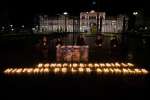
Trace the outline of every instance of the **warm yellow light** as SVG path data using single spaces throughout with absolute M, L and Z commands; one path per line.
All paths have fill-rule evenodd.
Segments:
M 80 72 L 84 72 L 84 68 L 78 68 L 79 73 Z
M 110 64 L 112 65 L 110 66 L 115 67 L 115 64 L 113 63 Z
M 17 70 L 17 68 L 14 68 L 11 72 L 11 73 L 15 73 Z
M 54 68 L 54 72 L 56 73 L 60 71 L 60 68 Z
M 59 67 L 62 67 L 62 64 L 59 63 L 55 66 Z
M 77 67 L 79 65 L 77 63 L 73 63 L 73 67 Z
M 47 67 L 46 68 L 50 66 L 50 64 L 48 63 L 43 65 L 45 66 L 43 67 Z
M 120 67 L 121 65 L 120 64 L 116 62 L 115 65 L 116 67 Z
M 121 70 L 118 68 L 114 68 L 114 72 L 117 73 L 121 73 Z
M 93 67 L 93 65 L 94 64 L 90 63 L 89 62 L 88 67 Z
M 148 74 L 148 71 L 145 69 L 141 69 L 141 70 L 143 74 Z
M 129 67 L 133 67 L 135 65 L 131 63 L 127 63 L 127 64 Z
M 17 74 L 20 74 L 22 72 L 22 68 L 18 68 L 16 71 Z
M 31 68 L 27 68 L 27 73 L 29 73 L 29 74 L 33 72 L 33 69 Z
M 33 71 L 35 73 L 37 73 L 41 70 L 39 68 L 35 68 Z
M 111 67 L 111 64 L 107 63 L 106 64 L 107 67 Z
M 101 68 L 102 67 L 105 67 L 105 64 L 104 63 L 100 63 Z
M 27 72 L 27 68 L 24 68 L 22 72 L 24 73 Z
M 99 68 L 97 68 L 96 71 L 98 73 L 102 73 L 102 70 Z
M 109 73 L 109 69 L 107 68 L 103 68 L 103 72 L 105 73 Z
M 84 65 L 85 64 L 81 63 L 80 62 L 79 67 L 84 67 Z
M 131 74 L 135 74 L 135 71 L 129 68 L 128 67 L 128 72 Z
M 122 70 L 124 74 L 128 74 L 129 72 L 127 69 L 123 68 Z
M 8 68 L 3 72 L 6 73 L 10 73 L 13 69 L 12 68 Z
M 46 73 L 50 72 L 49 71 L 49 68 L 45 68 L 44 71 Z
M 73 68 L 71 68 L 71 72 L 74 73 L 78 71 Z
M 67 67 L 68 65 L 69 64 L 65 63 L 64 62 L 63 67 Z
M 67 68 L 63 68 L 60 70 L 64 73 L 68 72 L 67 71 Z
M 124 63 L 122 63 L 121 64 L 123 67 L 127 67 L 128 65 Z
M 38 67 L 40 68 L 44 65 L 41 63 L 37 65 L 39 66 Z
M 95 62 L 94 67 L 99 67 L 99 65 L 100 64 L 96 63 Z
M 86 70 L 85 68 L 86 72 L 90 73 L 92 71 L 91 68 L 86 68 Z
M 114 70 L 111 68 L 109 68 L 109 71 L 112 73 L 114 73 Z
M 51 63 L 50 66 L 51 67 L 56 67 L 56 64 L 55 63 Z

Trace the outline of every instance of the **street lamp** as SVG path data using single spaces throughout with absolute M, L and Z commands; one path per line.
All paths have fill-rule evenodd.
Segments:
M 133 12 L 133 15 L 136 15 L 134 16 L 138 15 L 138 12 Z
M 68 12 L 65 12 L 62 14 L 67 15 L 68 15 Z
M 67 32 L 66 21 L 66 17 L 68 14 L 68 12 L 65 12 L 63 13 L 65 17 L 65 32 Z

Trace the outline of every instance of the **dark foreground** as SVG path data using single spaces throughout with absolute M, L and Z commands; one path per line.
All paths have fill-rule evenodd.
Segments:
M 13 99 L 17 100 L 24 99 L 44 99 L 48 98 L 50 99 L 54 97 L 56 98 L 61 97 L 66 97 L 71 99 L 70 96 L 73 97 L 77 97 L 81 96 L 86 97 L 98 97 L 98 98 L 103 100 L 108 99 L 108 100 L 113 99 L 139 99 L 144 100 L 149 97 L 149 88 L 150 90 L 149 83 L 149 75 L 145 76 L 137 76 L 109 75 L 97 75 L 93 73 L 89 74 L 78 74 L 72 75 L 66 74 L 68 75 L 61 74 L 57 75 L 53 74 L 49 75 L 20 75 L 17 76 L 13 75 L 5 75 L 1 74 L 0 80 L 1 82 L 0 89 L 1 87 L 1 92 L 0 94 L 2 99 Z

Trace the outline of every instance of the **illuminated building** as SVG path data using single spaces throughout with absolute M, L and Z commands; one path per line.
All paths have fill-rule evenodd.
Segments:
M 79 32 L 90 33 L 94 33 L 98 32 L 105 33 L 109 32 L 114 33 L 118 33 L 123 31 L 124 30 L 122 29 L 127 30 L 128 23 L 128 17 L 123 15 L 115 16 L 106 16 L 106 12 L 96 12 L 93 10 L 89 12 L 81 12 L 79 18 L 75 16 L 64 15 L 60 15 L 55 17 L 50 17 L 47 15 L 39 16 L 39 25 L 38 32 L 41 33 L 61 32 Z

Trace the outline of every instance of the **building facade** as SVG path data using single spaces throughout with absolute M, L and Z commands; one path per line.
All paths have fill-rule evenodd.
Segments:
M 37 30 L 41 33 L 60 32 L 78 32 L 91 33 L 95 33 L 99 32 L 104 33 L 110 32 L 111 33 L 118 33 L 124 31 L 122 30 L 127 30 L 128 26 L 128 17 L 122 15 L 116 16 L 106 16 L 106 13 L 104 12 L 96 12 L 93 10 L 89 12 L 81 12 L 79 18 L 74 16 L 70 17 L 72 16 L 63 15 L 55 17 L 48 17 L 47 15 L 39 16 L 39 27 L 35 29 Z
M 118 16 L 106 16 L 106 13 L 104 12 L 96 12 L 92 10 L 91 12 L 81 12 L 80 15 L 80 32 L 90 32 L 94 33 L 99 32 L 105 33 L 109 32 L 114 33 L 118 33 L 123 31 L 123 29 L 124 28 L 125 28 L 124 30 L 127 30 L 128 24 L 128 20 L 127 16 L 120 15 Z M 124 23 L 125 26 L 123 27 L 123 25 Z

